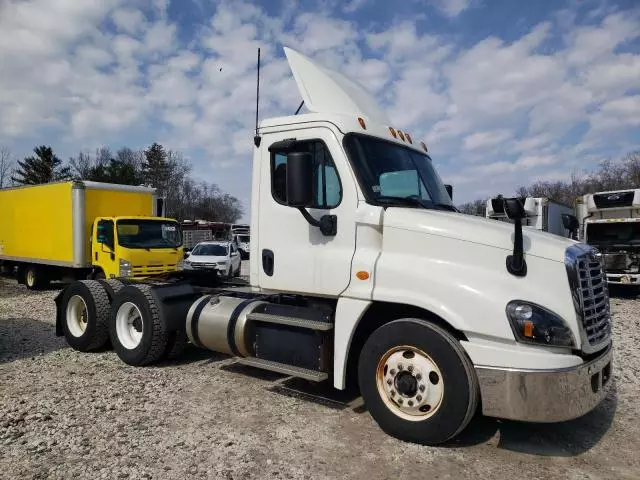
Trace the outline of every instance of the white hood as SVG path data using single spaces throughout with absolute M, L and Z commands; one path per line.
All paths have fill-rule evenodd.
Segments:
M 192 263 L 208 263 L 225 262 L 229 259 L 225 256 L 219 256 L 191 255 L 186 259 Z
M 308 110 L 317 113 L 335 113 L 366 117 L 376 123 L 386 125 L 390 123 L 385 113 L 379 106 L 376 100 L 362 85 L 338 72 L 327 68 L 317 63 L 300 53 L 285 46 L 284 51 L 301 95 Z
M 495 247 L 509 251 L 513 250 L 514 224 L 487 219 L 481 217 L 443 211 L 405 208 L 388 208 L 384 215 L 384 227 L 409 230 Z M 560 262 L 564 262 L 565 249 L 576 242 L 559 236 L 539 231 L 529 227 L 523 227 L 523 241 L 525 254 Z

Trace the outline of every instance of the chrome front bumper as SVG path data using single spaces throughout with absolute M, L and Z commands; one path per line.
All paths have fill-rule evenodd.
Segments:
M 610 345 L 596 359 L 571 368 L 552 370 L 528 370 L 477 366 L 476 370 L 480 387 L 482 403 L 482 413 L 487 416 L 514 420 L 534 422 L 557 422 L 577 418 L 587 413 L 597 406 L 606 396 L 611 383 L 612 365 L 612 346 Z

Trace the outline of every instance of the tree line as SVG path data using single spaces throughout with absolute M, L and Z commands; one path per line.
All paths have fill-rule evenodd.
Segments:
M 598 164 L 595 170 L 581 174 L 574 172 L 569 181 L 537 181 L 527 186 L 520 186 L 515 191 L 515 197 L 546 197 L 573 207 L 576 199 L 583 195 L 600 191 L 620 190 L 634 188 L 640 188 L 640 150 L 631 152 L 616 160 L 607 159 Z M 474 215 L 485 216 L 486 210 L 486 199 L 479 199 L 457 206 L 461 212 Z
M 188 220 L 202 219 L 230 223 L 235 223 L 243 215 L 243 207 L 237 198 L 223 192 L 216 184 L 194 180 L 191 175 L 191 164 L 178 152 L 168 149 L 157 143 L 153 143 L 149 148 L 136 150 L 124 147 L 113 152 L 109 147 L 98 148 L 94 155 L 83 151 L 65 163 L 56 155 L 51 147 L 45 145 L 34 148 L 33 154 L 15 162 L 8 148 L 0 146 L 0 188 L 23 185 L 30 185 L 69 180 L 80 180 L 122 184 L 152 186 L 158 189 L 159 194 L 166 198 L 167 215 L 178 220 Z

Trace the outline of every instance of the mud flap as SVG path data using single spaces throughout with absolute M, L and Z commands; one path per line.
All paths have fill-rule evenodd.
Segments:
M 64 288 L 54 299 L 56 306 L 56 319 L 55 332 L 56 336 L 61 337 L 59 336 L 64 336 L 63 325 L 63 315 L 62 308 L 61 304 L 64 291 Z

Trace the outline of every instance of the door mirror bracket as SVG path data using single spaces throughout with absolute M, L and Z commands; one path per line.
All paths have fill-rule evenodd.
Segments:
M 318 221 L 312 216 L 309 213 L 305 208 L 300 207 L 298 209 L 309 224 L 320 229 L 321 233 L 326 236 L 335 236 L 337 233 L 337 215 L 323 215 Z

